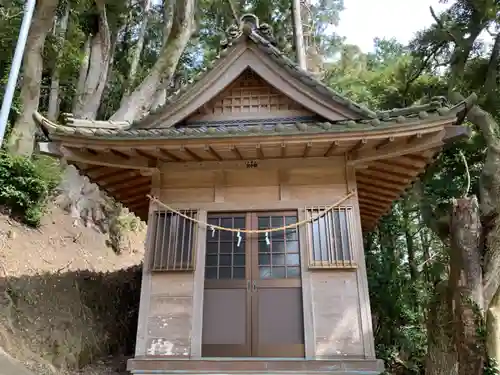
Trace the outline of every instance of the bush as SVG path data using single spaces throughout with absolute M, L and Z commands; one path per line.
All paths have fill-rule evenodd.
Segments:
M 58 161 L 49 157 L 41 156 L 30 158 L 15 156 L 4 151 L 0 152 L 0 204 L 9 210 L 12 215 L 28 225 L 35 227 L 39 226 L 42 217 L 45 211 L 48 200 L 60 182 L 61 172 Z

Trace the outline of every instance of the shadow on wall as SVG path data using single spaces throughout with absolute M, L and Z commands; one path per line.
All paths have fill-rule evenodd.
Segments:
M 46 273 L 33 276 L 10 277 L 0 279 L 0 344 L 7 352 L 32 368 L 80 368 L 108 355 L 129 356 L 134 353 L 142 271 L 141 265 L 105 274 L 88 271 L 77 271 L 52 274 Z

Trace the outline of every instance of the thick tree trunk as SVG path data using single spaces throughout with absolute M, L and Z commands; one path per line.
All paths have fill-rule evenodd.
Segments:
M 140 59 L 144 44 L 148 22 L 150 4 L 150 0 L 144 0 L 143 9 L 143 18 L 139 30 L 137 43 L 134 49 L 132 54 L 129 74 L 126 94 L 124 98 L 129 94 L 133 86 L 135 81 Z
M 102 99 L 102 95 L 106 86 L 108 72 L 112 56 L 112 51 L 111 38 L 104 1 L 102 0 L 96 2 L 99 12 L 99 29 L 97 33 L 91 37 L 89 49 L 90 51 L 87 66 L 85 58 L 81 69 L 78 92 L 74 102 L 73 111 L 74 116 L 83 119 L 95 119 Z
M 56 10 L 58 4 L 58 0 L 46 0 L 37 2 L 37 6 L 35 10 L 27 41 L 25 53 L 23 61 L 23 80 L 21 91 L 22 111 L 15 124 L 11 135 L 8 141 L 7 146 L 11 152 L 22 155 L 31 155 L 33 151 L 36 126 L 31 116 L 38 108 L 40 96 L 40 83 L 42 78 L 43 62 L 42 54 L 46 38 L 53 24 Z
M 433 299 L 430 303 L 427 322 L 428 342 L 425 371 L 425 375 L 458 375 L 458 355 L 455 349 L 454 342 L 452 300 L 453 292 L 446 281 L 441 281 L 435 288 Z
M 59 69 L 56 62 L 51 80 L 51 83 L 49 99 L 49 103 L 47 117 L 51 120 L 55 121 L 57 119 L 59 107 Z M 58 37 L 60 41 L 64 41 L 67 30 L 69 18 L 70 7 L 69 2 L 66 7 L 65 13 L 61 19 L 59 25 L 59 27 L 55 26 L 54 34 Z M 62 55 L 63 46 L 61 45 L 58 47 L 60 48 L 57 57 L 57 61 L 59 61 Z
M 483 315 L 484 309 L 482 272 L 481 265 L 481 233 L 482 229 L 480 219 L 479 205 L 477 199 L 473 197 L 454 200 L 451 221 L 451 249 L 452 259 L 463 273 L 458 291 L 455 296 L 455 326 L 456 340 L 455 344 L 457 348 L 459 361 L 459 375 L 481 375 L 486 359 L 486 351 L 484 339 L 480 334 L 484 329 L 484 319 Z
M 77 84 L 75 97 L 73 99 L 73 103 L 72 107 L 74 108 L 79 104 L 76 102 L 80 101 L 85 91 L 85 83 L 89 68 L 91 48 L 90 48 L 92 37 L 88 36 L 83 48 L 83 56 L 82 61 L 80 67 L 79 79 Z
M 138 119 L 149 111 L 160 86 L 162 82 L 169 82 L 174 74 L 181 56 L 185 49 L 195 29 L 195 22 L 196 0 L 177 0 L 174 9 L 172 18 L 172 26 L 160 55 L 150 72 L 141 84 L 136 88 L 132 94 L 124 98 L 119 109 L 111 118 L 111 120 L 133 121 Z
M 486 315 L 486 331 L 487 335 L 486 339 L 487 351 L 489 358 L 493 365 L 494 365 L 498 368 L 500 356 L 500 292 L 497 292 L 491 302 L 488 308 Z
M 151 110 L 153 111 L 164 105 L 166 101 L 167 96 L 167 92 L 166 89 L 162 88 L 158 90 L 157 91 L 153 99 Z

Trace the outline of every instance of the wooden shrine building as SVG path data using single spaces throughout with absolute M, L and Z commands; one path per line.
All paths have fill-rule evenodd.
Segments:
M 379 374 L 384 364 L 376 360 L 361 230 L 370 230 L 433 159 L 445 143 L 469 134 L 460 123 L 468 106 L 466 101 L 449 108 L 440 99 L 424 105 L 375 113 L 343 97 L 300 68 L 277 49 L 267 26 L 253 16 L 245 15 L 239 27 L 232 27 L 222 52 L 210 66 L 172 96 L 162 108 L 134 124 L 69 119 L 63 124 L 55 124 L 36 112 L 33 116 L 49 141 L 38 143 L 39 151 L 66 159 L 97 185 L 148 223 L 135 357 L 128 362 L 129 371 L 136 374 L 280 374 Z

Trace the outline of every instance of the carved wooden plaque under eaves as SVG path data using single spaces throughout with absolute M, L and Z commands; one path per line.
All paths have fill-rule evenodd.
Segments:
M 314 114 L 275 88 L 260 77 L 251 70 L 247 69 L 226 89 L 199 109 L 191 116 L 187 119 L 187 123 L 196 123 L 200 121 L 243 120 L 283 118 L 294 117 L 313 116 Z

